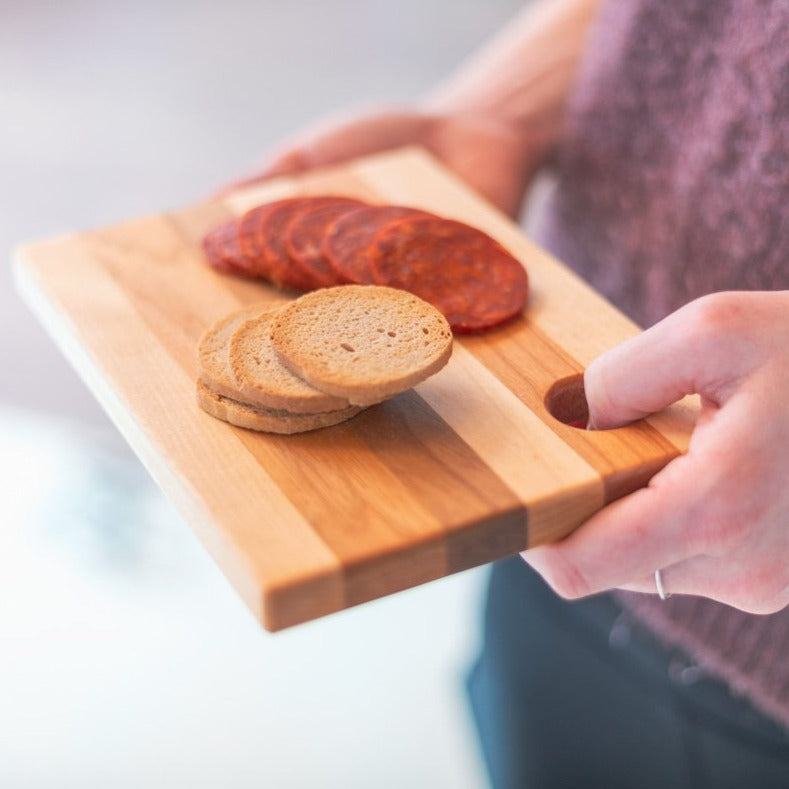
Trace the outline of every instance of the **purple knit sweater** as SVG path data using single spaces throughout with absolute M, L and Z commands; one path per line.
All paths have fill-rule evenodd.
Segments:
M 558 185 L 545 210 L 539 235 L 543 243 L 643 326 L 651 324 L 688 301 L 708 292 L 730 289 L 789 289 L 789 4 L 788 0 L 612 0 L 602 8 L 572 97 L 558 159 Z M 664 603 L 654 596 L 621 593 L 620 598 L 631 615 L 645 623 L 667 643 L 685 650 L 702 668 L 727 681 L 734 692 L 745 695 L 764 712 L 789 728 L 789 609 L 770 616 L 753 616 L 705 599 L 677 595 Z

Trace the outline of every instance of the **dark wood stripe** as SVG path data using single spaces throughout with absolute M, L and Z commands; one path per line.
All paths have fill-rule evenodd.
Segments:
M 487 552 L 475 563 L 469 558 L 470 532 L 474 535 L 473 542 L 490 544 L 497 558 L 522 550 L 527 542 L 527 518 L 525 508 L 516 495 L 472 448 L 412 389 L 374 408 L 376 413 L 368 412 L 359 417 L 359 427 L 368 446 L 402 480 L 407 480 L 409 488 L 447 530 L 447 570 L 451 573 L 488 561 Z
M 470 547 L 490 539 L 497 558 L 523 549 L 526 539 L 526 510 L 508 488 L 415 392 L 410 391 L 373 407 L 344 424 L 328 429 L 292 436 L 263 436 L 239 430 L 240 439 L 344 565 L 350 594 L 355 599 L 386 583 L 385 578 L 410 578 L 415 584 L 481 563 L 487 556 L 475 562 Z M 371 563 L 383 577 L 374 584 Z

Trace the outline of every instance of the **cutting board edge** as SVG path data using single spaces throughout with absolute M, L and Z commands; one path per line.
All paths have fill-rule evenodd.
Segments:
M 528 546 L 528 513 L 526 507 L 519 505 L 493 514 L 484 520 L 466 524 L 456 524 L 450 529 L 428 535 L 374 556 L 363 556 L 342 566 L 339 571 L 343 591 L 341 603 L 314 606 L 315 597 L 311 591 L 328 581 L 332 574 L 318 571 L 293 583 L 283 579 L 261 580 L 261 623 L 268 632 L 276 632 L 400 592 L 517 554 Z M 477 550 L 481 541 L 487 553 Z M 496 539 L 489 539 L 489 531 Z
M 35 275 L 35 265 L 23 259 L 26 245 L 18 250 L 12 261 L 15 287 L 22 300 L 34 314 L 61 353 L 75 371 L 165 496 L 172 500 L 177 510 L 190 526 L 190 530 L 219 567 L 227 580 L 243 600 L 255 618 L 262 621 L 263 611 L 259 581 L 239 550 L 222 546 L 210 536 L 216 531 L 210 527 L 212 522 L 186 478 L 174 471 L 142 437 L 146 431 L 131 428 L 126 419 L 131 414 L 119 398 L 114 403 L 109 395 L 113 388 L 97 385 L 97 381 L 103 375 L 85 345 L 73 340 L 69 342 L 67 338 L 75 338 L 75 333 L 63 311 L 58 310 Z

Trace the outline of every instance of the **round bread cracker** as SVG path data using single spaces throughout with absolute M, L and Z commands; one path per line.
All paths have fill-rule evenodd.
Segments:
M 239 427 L 264 432 L 283 434 L 291 434 L 309 431 L 338 424 L 351 418 L 364 409 L 356 406 L 349 406 L 335 411 L 307 414 L 296 414 L 281 410 L 259 408 L 245 404 L 219 394 L 207 388 L 202 382 L 197 381 L 197 400 L 199 407 L 212 416 Z
M 292 373 L 290 369 L 283 365 L 270 340 L 271 323 L 282 307 L 278 307 L 261 313 L 237 326 L 229 341 L 228 359 L 236 390 L 227 395 L 238 401 L 269 409 L 284 409 L 293 413 L 318 413 L 345 408 L 350 404 L 346 398 L 333 396 L 317 389 Z
M 229 397 L 236 397 L 237 385 L 229 365 L 228 351 L 231 338 L 236 329 L 246 321 L 272 308 L 271 304 L 263 303 L 242 308 L 234 311 L 219 319 L 204 332 L 198 344 L 198 376 L 208 388 L 219 394 Z
M 351 404 L 366 405 L 378 402 L 412 387 L 443 367 L 451 356 L 452 334 L 448 323 L 439 311 L 420 298 L 402 290 L 371 285 L 346 285 L 311 292 L 282 307 L 273 318 L 271 329 L 272 346 L 285 366 L 317 389 L 348 400 Z

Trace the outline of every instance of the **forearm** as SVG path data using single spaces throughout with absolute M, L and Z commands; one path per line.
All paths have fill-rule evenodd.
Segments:
M 259 172 L 235 186 L 343 162 L 357 157 L 407 145 L 421 145 L 504 212 L 516 217 L 530 181 L 550 156 L 558 136 L 566 102 L 585 44 L 586 36 L 601 0 L 531 0 L 524 11 L 439 87 L 415 106 L 368 112 L 311 128 L 271 154 Z
M 439 85 L 426 99 L 426 104 L 433 111 L 484 116 L 507 122 L 552 139 L 558 131 L 569 91 L 578 67 L 589 29 L 602 0 L 537 0 L 529 4 L 505 29 L 488 43 L 444 83 Z

